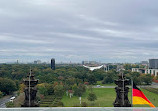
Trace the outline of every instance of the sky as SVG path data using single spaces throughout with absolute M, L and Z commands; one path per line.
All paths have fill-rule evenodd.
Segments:
M 158 58 L 158 0 L 1 0 L 0 3 L 0 63 L 9 62 L 13 62 L 17 60 L 20 62 L 29 62 L 40 59 L 38 60 L 49 62 L 51 58 L 55 58 L 57 62 L 80 62 L 84 60 L 87 61 L 110 62 L 116 63 L 117 62 L 137 62 L 150 59 L 148 58 Z

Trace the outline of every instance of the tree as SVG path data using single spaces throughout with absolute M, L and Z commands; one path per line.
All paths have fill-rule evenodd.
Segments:
M 37 87 L 41 95 L 42 94 L 45 96 L 49 95 L 53 95 L 54 93 L 54 91 L 53 84 L 43 83 L 42 84 L 38 84 L 38 86 Z
M 53 74 L 49 73 L 47 74 L 43 76 L 44 75 L 39 75 L 38 78 L 39 79 L 41 83 L 53 83 L 55 80 L 55 78 Z
M 156 80 L 158 80 L 158 76 L 156 76 Z
M 113 69 L 117 69 L 117 65 L 109 65 L 109 70 Z
M 23 93 L 26 86 L 22 83 L 22 84 L 19 85 L 19 93 Z
M 102 69 L 97 69 L 99 70 L 95 70 L 91 73 L 94 74 L 95 77 L 97 81 L 103 80 L 106 74 L 104 70 Z
M 74 93 L 75 96 L 79 95 L 78 94 L 78 88 L 76 84 L 75 83 L 72 87 L 72 89 Z
M 125 64 L 124 66 L 125 70 L 131 70 L 132 68 L 131 64 Z
M 41 84 L 38 84 L 37 86 L 39 93 L 45 96 L 49 95 L 48 94 L 47 89 L 45 85 L 45 83 Z
M 108 71 L 104 78 L 102 82 L 102 84 L 111 83 L 113 83 L 116 78 L 117 78 L 116 73 L 117 75 L 116 71 L 112 70 L 111 70 L 109 71 Z
M 97 96 L 94 94 L 96 93 L 90 92 L 87 99 L 90 101 L 94 101 L 97 100 Z
M 74 95 L 79 97 L 83 96 L 82 95 L 86 90 L 85 86 L 83 84 L 79 84 L 78 87 L 75 83 L 72 88 L 74 92 Z
M 16 84 L 13 80 L 4 78 L 0 78 L 0 91 L 1 91 L 8 95 L 9 94 L 13 93 L 12 92 L 17 90 Z
M 64 93 L 64 89 L 63 85 L 56 85 L 54 88 L 54 93 L 56 97 L 62 97 Z
M 142 74 L 140 77 L 142 81 L 140 81 L 146 84 L 149 85 L 152 83 L 152 76 L 149 74 Z
M 96 84 L 97 81 L 96 80 L 95 76 L 91 74 L 88 76 L 88 80 L 89 84 Z
M 68 78 L 64 81 L 66 81 L 66 84 L 70 85 L 68 86 L 75 84 L 75 78 L 71 77 L 69 78 Z
M 127 74 L 126 73 L 126 78 L 131 80 L 132 79 L 135 84 L 140 85 L 141 83 L 140 73 L 138 72 L 131 72 Z
M 106 76 L 102 82 L 102 84 L 111 83 L 113 83 L 114 80 L 113 79 L 111 76 Z

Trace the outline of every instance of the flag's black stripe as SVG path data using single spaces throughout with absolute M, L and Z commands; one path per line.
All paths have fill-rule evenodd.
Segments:
M 141 91 L 135 84 L 133 81 L 133 88 Z

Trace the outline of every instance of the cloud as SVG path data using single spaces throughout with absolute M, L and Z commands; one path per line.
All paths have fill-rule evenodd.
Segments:
M 83 60 L 94 60 L 104 62 L 137 62 L 142 60 L 146 60 L 157 56 L 158 28 L 158 22 L 157 9 L 158 11 L 157 1 L 153 0 L 147 1 L 149 0 L 118 0 L 120 1 L 112 0 L 102 0 L 98 1 L 92 0 L 66 0 L 29 0 L 25 1 L 13 0 L 7 0 L 3 1 L 0 1 L 0 62 L 4 62 L 15 61 L 17 58 L 24 62 L 36 60 L 37 58 L 46 61 L 53 57 L 58 61 L 69 61 L 80 62 Z
M 62 37 L 74 39 L 81 39 L 92 40 L 99 41 L 103 39 L 99 38 L 90 36 L 82 35 L 68 33 L 52 33 L 54 32 L 50 33 L 50 34 L 55 35 Z
M 32 36 L 28 38 L 19 37 L 14 35 L 8 35 L 10 36 L 6 35 L 0 35 L 0 42 L 12 43 L 16 43 L 14 44 L 19 43 L 20 43 L 24 44 L 22 43 L 26 44 L 24 43 L 31 44 L 52 44 L 53 42 L 54 41 L 49 41 L 34 39 L 34 36 Z

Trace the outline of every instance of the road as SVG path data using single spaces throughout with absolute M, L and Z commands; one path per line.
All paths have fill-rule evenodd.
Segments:
M 6 108 L 6 107 L 5 103 L 9 102 L 11 97 L 13 96 L 17 96 L 17 92 L 15 92 L 11 95 L 8 95 L 1 98 L 0 101 L 0 108 Z
M 9 101 L 12 96 L 13 95 L 9 95 L 7 96 L 6 96 L 0 99 L 0 108 L 6 108 L 6 107 L 5 103 L 9 102 Z
M 151 85 L 138 85 L 137 87 L 141 88 L 150 87 L 154 88 L 158 88 L 158 83 L 154 83 Z M 113 86 L 99 86 L 95 85 L 97 86 L 93 86 L 93 88 L 113 88 L 117 87 L 117 85 Z M 131 85 L 127 85 L 127 87 L 131 88 Z
M 93 88 L 114 88 L 118 86 L 103 86 L 97 87 L 99 86 L 93 86 Z M 145 86 L 136 86 L 140 88 L 150 87 L 154 88 L 158 88 L 158 85 L 151 85 L 147 86 L 143 85 Z M 130 86 L 126 86 L 130 88 L 132 87 Z

